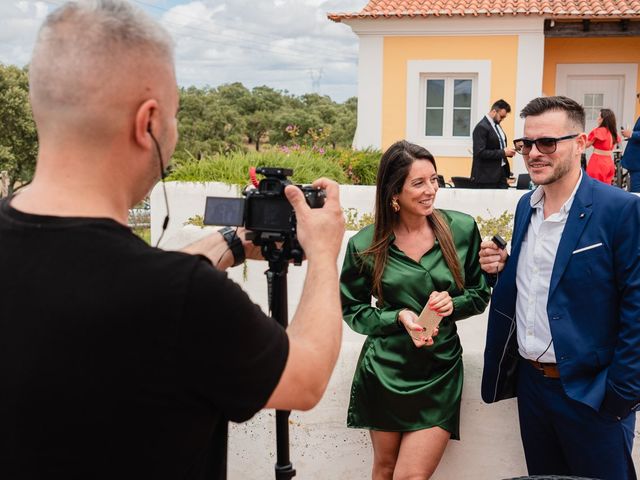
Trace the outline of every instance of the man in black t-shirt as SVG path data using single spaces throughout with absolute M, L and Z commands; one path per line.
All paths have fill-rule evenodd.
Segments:
M 39 33 L 30 68 L 30 96 L 39 136 L 39 153 L 34 181 L 16 196 L 0 203 L 0 466 L 0 478 L 22 479 L 155 478 L 202 478 L 207 465 L 212 432 L 222 420 L 245 421 L 262 408 L 309 409 L 317 403 L 324 392 L 340 348 L 341 317 L 336 260 L 344 232 L 337 185 L 323 178 L 313 184 L 326 189 L 327 197 L 324 208 L 310 210 L 298 188 L 288 186 L 285 193 L 296 211 L 299 240 L 307 254 L 308 266 L 304 290 L 290 327 L 286 331 L 261 311 L 223 271 L 243 258 L 260 258 L 252 243 L 229 238 L 232 244 L 242 241 L 243 249 L 230 249 L 225 238 L 218 232 L 176 253 L 149 247 L 127 229 L 127 213 L 152 187 L 176 147 L 178 98 L 170 38 L 160 26 L 122 0 L 99 0 L 66 4 L 48 17 Z

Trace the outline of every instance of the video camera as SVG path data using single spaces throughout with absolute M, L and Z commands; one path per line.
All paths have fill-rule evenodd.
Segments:
M 284 194 L 285 187 L 293 184 L 287 179 L 293 174 L 293 170 L 277 167 L 258 167 L 255 172 L 265 176 L 255 189 L 245 189 L 242 194 L 247 198 L 207 197 L 205 206 L 204 225 L 244 226 L 248 229 L 247 238 L 262 247 L 263 254 L 268 260 L 273 251 L 275 242 L 283 242 L 280 255 L 283 255 L 285 260 L 293 259 L 296 265 L 300 264 L 304 254 L 297 240 L 295 212 Z M 308 186 L 296 185 L 303 193 L 307 203 L 312 208 L 320 208 L 325 204 L 325 190 Z

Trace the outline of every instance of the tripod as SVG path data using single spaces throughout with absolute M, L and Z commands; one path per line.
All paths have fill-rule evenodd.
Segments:
M 297 242 L 289 237 L 284 238 L 279 234 L 262 233 L 251 238 L 256 245 L 260 245 L 263 256 L 268 262 L 270 268 L 265 272 L 267 279 L 269 308 L 274 319 L 286 329 L 288 323 L 287 292 L 287 278 L 289 259 L 293 259 L 296 266 L 301 264 L 303 253 Z M 289 458 L 289 438 L 288 419 L 291 411 L 276 410 L 276 432 L 277 460 L 275 466 L 275 480 L 289 480 L 295 476 L 296 472 Z M 222 480 L 227 480 L 227 457 L 228 423 L 224 419 L 218 425 L 213 433 L 206 471 L 206 478 Z M 276 242 L 281 243 L 280 248 Z
M 269 308 L 274 319 L 285 329 L 288 324 L 287 289 L 287 278 L 289 259 L 293 258 L 296 264 L 300 264 L 302 257 L 302 251 L 298 248 L 291 246 L 291 239 L 287 238 L 279 249 L 274 240 L 267 240 L 261 245 L 262 254 L 269 264 L 269 268 L 265 273 L 267 277 Z M 276 410 L 276 432 L 277 460 L 275 466 L 275 480 L 289 480 L 295 476 L 296 472 L 289 458 L 289 435 L 288 422 L 290 411 Z

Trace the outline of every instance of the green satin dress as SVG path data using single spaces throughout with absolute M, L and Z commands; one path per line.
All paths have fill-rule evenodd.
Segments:
M 371 270 L 368 262 L 363 264 L 358 253 L 369 247 L 373 238 L 373 225 L 366 227 L 351 238 L 348 245 L 341 276 L 341 295 L 344 320 L 355 331 L 367 336 L 361 351 L 352 384 L 347 423 L 348 427 L 385 431 L 414 431 L 438 426 L 451 433 L 452 439 L 459 439 L 460 404 L 463 381 L 462 349 L 454 322 L 480 313 L 485 309 L 491 293 L 481 272 L 478 255 L 481 239 L 474 218 L 460 212 L 439 210 L 450 225 L 455 245 L 461 264 L 464 268 L 465 290 L 458 289 L 446 264 L 438 242 L 417 262 L 407 256 L 392 243 L 389 252 L 388 263 L 382 276 L 384 306 L 371 307 Z M 426 303 L 431 291 L 446 291 L 452 296 L 454 313 L 440 322 L 439 333 L 431 347 L 416 348 L 406 330 L 396 322 L 399 311 L 408 308 L 419 314 Z

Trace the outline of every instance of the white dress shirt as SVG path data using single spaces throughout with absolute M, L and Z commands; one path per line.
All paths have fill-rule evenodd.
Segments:
M 506 135 L 498 124 L 496 124 L 494 120 L 488 115 L 484 115 L 492 126 L 498 137 L 499 138 L 500 146 L 503 150 L 506 146 Z M 506 163 L 504 157 L 501 162 L 501 166 L 504 166 Z
M 517 290 L 516 313 L 517 337 L 520 355 L 527 359 L 548 363 L 556 363 L 555 355 L 547 312 L 547 306 L 551 277 L 558 247 L 574 198 L 582 177 L 582 171 L 580 177 L 571 195 L 558 212 L 544 219 L 544 190 L 539 186 L 530 198 L 530 204 L 533 209 L 531 220 L 524 238 L 518 260 L 516 279 Z

